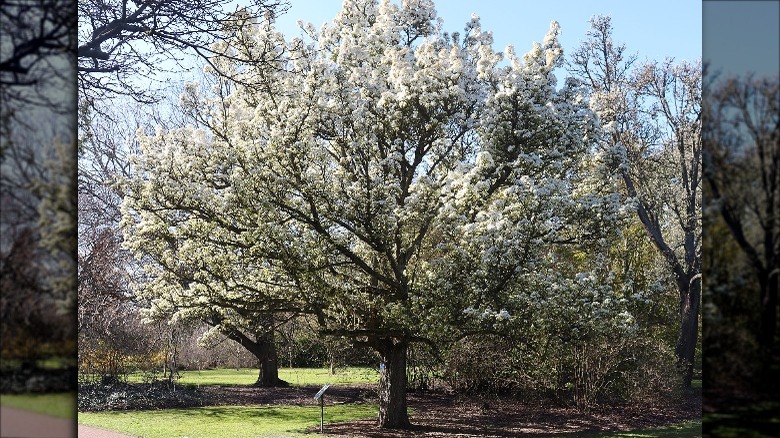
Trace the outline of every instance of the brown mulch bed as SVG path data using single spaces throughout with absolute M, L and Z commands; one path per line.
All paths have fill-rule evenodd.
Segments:
M 375 418 L 325 425 L 325 433 L 338 436 L 369 437 L 455 437 L 484 436 L 503 437 L 527 435 L 546 435 L 578 432 L 632 430 L 654 427 L 700 419 L 702 410 L 701 391 L 689 392 L 684 400 L 659 402 L 617 407 L 604 407 L 587 412 L 542 402 L 526 403 L 507 397 L 492 397 L 485 399 L 458 396 L 444 392 L 410 392 L 407 397 L 413 429 L 403 431 L 378 429 Z M 176 389 L 163 385 L 135 384 L 121 384 L 108 388 L 104 385 L 79 389 L 79 411 L 156 409 L 222 405 L 260 406 L 265 405 L 316 405 L 313 396 L 320 387 L 263 388 L 251 386 L 208 386 L 194 387 L 177 385 Z M 327 418 L 327 405 L 349 403 L 378 403 L 375 385 L 333 385 L 327 391 L 325 413 Z M 312 427 L 310 432 L 319 432 L 319 428 Z
M 376 426 L 376 419 L 370 419 L 325 425 L 325 433 L 341 436 L 362 437 L 479 437 L 512 437 L 528 435 L 555 435 L 579 432 L 627 431 L 662 426 L 701 418 L 701 392 L 691 395 L 681 402 L 662 406 L 627 406 L 603 408 L 586 413 L 570 407 L 560 407 L 539 403 L 526 404 L 509 398 L 493 399 L 486 403 L 482 400 L 462 398 L 447 394 L 413 393 L 408 394 L 408 406 L 414 410 L 409 419 L 413 425 L 410 430 L 402 431 L 379 430 Z
M 79 386 L 78 401 L 78 411 L 85 412 L 116 410 L 142 410 L 234 405 L 250 406 L 255 405 L 293 405 L 302 406 L 315 404 L 313 396 L 320 388 L 319 386 L 266 388 L 251 386 L 230 386 L 206 385 L 198 387 L 186 385 L 171 385 L 159 382 L 154 384 L 136 383 L 119 383 L 110 385 L 100 384 L 83 384 Z M 376 403 L 376 389 L 371 386 L 352 385 L 354 386 L 333 386 L 328 391 L 326 399 L 328 403 Z

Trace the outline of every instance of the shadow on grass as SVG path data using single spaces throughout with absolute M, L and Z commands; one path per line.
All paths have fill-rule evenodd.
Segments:
M 699 421 L 693 421 L 659 428 L 655 428 L 624 432 L 602 432 L 580 433 L 568 436 L 579 438 L 594 438 L 598 437 L 609 438 L 626 438 L 630 437 L 635 438 L 645 437 L 660 438 L 691 438 L 702 437 L 702 423 Z
M 704 437 L 710 437 L 738 438 L 745 437 L 780 437 L 780 402 L 773 401 L 756 403 L 731 411 L 704 414 Z
M 319 407 L 298 407 L 248 406 L 244 407 L 236 406 L 217 406 L 215 407 L 207 407 L 183 409 L 175 409 L 165 410 L 168 415 L 185 418 L 188 417 L 218 421 L 230 420 L 233 421 L 259 421 L 288 422 L 302 422 L 309 421 L 313 418 L 312 413 L 319 413 Z M 319 419 L 319 414 L 315 416 Z
M 85 424 L 149 438 L 169 438 L 173 436 L 235 437 L 245 437 L 250 430 L 253 437 L 268 436 L 299 436 L 308 428 L 319 423 L 320 411 L 319 406 L 212 406 L 196 408 L 137 411 L 116 411 L 79 414 L 79 422 Z M 341 405 L 325 407 L 325 423 L 346 421 L 375 416 L 378 408 L 374 405 Z

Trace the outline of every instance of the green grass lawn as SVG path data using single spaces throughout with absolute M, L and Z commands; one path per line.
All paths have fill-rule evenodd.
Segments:
M 775 437 L 780 427 L 780 402 L 760 402 L 747 405 L 731 411 L 714 413 L 706 413 L 704 417 L 707 425 L 707 430 L 714 436 L 729 438 L 754 438 Z
M 313 385 L 336 384 L 369 384 L 378 383 L 379 379 L 379 371 L 366 367 L 346 367 L 348 368 L 338 368 L 332 376 L 327 368 L 281 368 L 279 371 L 279 377 L 292 385 L 299 386 Z
M 626 432 L 621 432 L 585 433 L 572 435 L 573 437 L 580 438 L 638 438 L 693 438 L 702 437 L 702 425 L 701 421 L 692 421 L 663 427 Z
M 76 414 L 76 397 L 75 393 L 54 393 L 52 394 L 0 394 L 0 405 L 32 411 L 61 418 L 73 419 Z
M 219 406 L 197 408 L 126 412 L 120 411 L 93 413 L 80 413 L 77 420 L 80 423 L 117 431 L 145 438 L 208 437 L 235 438 L 270 437 L 291 437 L 300 436 L 309 427 L 318 427 L 320 419 L 320 406 Z M 378 410 L 377 405 L 336 405 L 325 407 L 325 423 L 337 422 L 376 417 Z
M 67 357 L 50 357 L 52 358 L 39 359 L 34 361 L 34 365 L 41 369 L 61 369 L 76 365 L 76 361 L 75 358 Z M 18 359 L 0 359 L 0 369 L 20 369 L 24 361 Z
M 279 368 L 279 377 L 294 386 L 323 385 L 327 383 L 332 384 L 342 384 L 377 383 L 379 376 L 378 371 L 365 367 L 347 367 L 337 369 L 335 375 L 330 375 L 328 368 Z M 198 371 L 181 371 L 181 377 L 177 383 L 188 385 L 251 385 L 257 380 L 258 370 L 251 368 L 243 368 L 238 370 L 234 369 L 214 369 Z M 133 374 L 128 377 L 129 382 L 142 382 L 144 377 L 140 374 Z
M 204 436 L 237 437 L 291 437 L 303 435 L 304 429 L 319 425 L 319 406 L 314 406 L 220 406 L 182 409 L 124 412 L 79 413 L 79 422 L 147 438 L 162 437 L 187 437 Z M 367 367 L 339 368 L 334 376 L 325 368 L 279 368 L 279 377 L 294 386 L 322 385 L 326 383 L 335 384 L 378 383 L 378 371 Z M 258 369 L 219 369 L 196 371 L 184 371 L 178 383 L 190 385 L 251 385 L 256 381 Z M 702 421 L 693 421 L 659 428 L 627 432 L 595 433 L 574 434 L 577 437 L 645 437 L 678 438 L 702 437 Z M 325 407 L 326 423 L 374 417 L 378 414 L 376 405 L 336 405 Z M 129 381 L 142 381 L 142 375 L 131 375 Z M 701 380 L 696 380 L 692 386 L 697 389 L 701 387 Z

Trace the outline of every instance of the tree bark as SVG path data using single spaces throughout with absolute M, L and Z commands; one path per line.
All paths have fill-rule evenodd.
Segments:
M 680 330 L 675 352 L 678 359 L 678 366 L 682 372 L 683 376 L 683 383 L 685 388 L 690 388 L 693 375 L 696 345 L 698 340 L 698 322 L 701 292 L 701 276 L 692 280 L 684 279 L 687 280 L 687 287 L 681 284 L 678 286 L 681 291 L 680 316 Z
M 761 325 L 758 339 L 760 346 L 765 353 L 771 354 L 774 344 L 774 339 L 776 331 L 777 323 L 778 293 L 778 274 L 776 268 L 774 272 L 760 279 L 761 295 Z
M 260 355 L 256 355 L 260 362 L 258 379 L 254 385 L 264 387 L 288 386 L 288 382 L 281 380 L 278 376 L 278 358 L 274 340 L 265 340 L 260 342 L 259 343 Z
M 232 340 L 240 344 L 257 358 L 259 363 L 259 371 L 258 378 L 255 385 L 264 387 L 287 386 L 290 384 L 278 378 L 278 358 L 275 344 L 273 331 L 265 334 L 259 333 L 255 336 L 255 341 L 237 329 L 227 330 L 222 333 Z M 215 326 L 221 322 L 217 320 L 206 321 Z
M 684 387 L 690 388 L 692 378 L 696 344 L 698 337 L 698 324 L 701 290 L 700 259 L 696 263 L 695 226 L 690 226 L 685 229 L 685 262 L 681 262 L 672 248 L 666 242 L 657 216 L 653 215 L 650 207 L 640 200 L 637 211 L 640 220 L 654 245 L 660 252 L 675 274 L 679 296 L 680 325 L 678 338 L 675 350 L 679 368 L 683 373 L 683 379 Z M 637 198 L 638 194 L 633 180 L 627 172 L 623 172 L 623 180 L 630 196 Z M 696 212 L 695 205 L 690 205 L 688 211 L 691 218 Z
M 383 428 L 400 429 L 410 428 L 410 423 L 408 416 L 406 398 L 406 389 L 407 385 L 406 366 L 408 344 L 405 340 L 397 341 L 390 339 L 381 340 L 378 350 L 381 356 L 379 391 L 379 426 Z

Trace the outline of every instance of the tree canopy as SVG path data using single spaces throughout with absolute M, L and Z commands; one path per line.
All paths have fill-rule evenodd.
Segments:
M 594 330 L 631 331 L 635 323 L 627 307 L 632 298 L 620 290 L 610 266 L 609 247 L 617 226 L 630 210 L 616 193 L 608 155 L 601 152 L 604 136 L 578 82 L 569 79 L 559 88 L 553 70 L 563 62 L 555 21 L 546 36 L 521 58 L 509 46 L 504 53 L 494 51 L 492 38 L 474 15 L 462 34 L 444 32 L 430 0 L 366 2 L 347 0 L 334 21 L 320 29 L 304 25 L 305 37 L 288 40 L 274 28 L 273 16 L 265 16 L 235 34 L 236 41 L 213 48 L 225 51 L 211 63 L 231 75 L 210 90 L 191 83 L 182 104 L 198 116 L 199 126 L 140 134 L 141 153 L 133 158 L 134 174 L 125 181 L 124 221 L 127 247 L 145 262 L 150 281 L 139 289 L 152 303 L 151 312 L 170 313 L 180 318 L 249 313 L 299 312 L 314 315 L 323 333 L 346 337 L 373 348 L 380 355 L 380 426 L 406 427 L 406 352 L 410 343 L 423 342 L 433 347 L 471 332 L 500 331 L 544 324 L 550 315 L 564 316 L 583 337 Z M 240 63 L 242 58 L 270 60 L 261 64 Z

